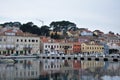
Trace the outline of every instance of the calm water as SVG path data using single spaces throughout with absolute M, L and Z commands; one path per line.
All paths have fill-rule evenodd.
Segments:
M 0 63 L 0 80 L 120 80 L 120 62 L 109 62 L 91 61 L 81 61 L 73 60 L 75 61 L 69 60 L 49 60 L 31 59 L 19 59 L 15 61 L 17 62 L 15 63 Z

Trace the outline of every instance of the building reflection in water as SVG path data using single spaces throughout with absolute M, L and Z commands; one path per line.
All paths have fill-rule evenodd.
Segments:
M 39 71 L 39 61 L 27 60 L 17 60 L 17 63 L 13 64 L 15 63 L 8 64 L 4 63 L 0 64 L 0 80 L 18 80 L 27 79 L 25 80 L 30 79 L 38 78 L 39 74 L 40 74 Z
M 107 75 L 108 76 L 113 76 L 111 77 L 118 76 L 119 78 L 120 74 L 120 64 L 119 62 L 115 63 L 116 62 L 111 62 L 93 61 L 86 61 L 68 60 L 60 60 L 46 59 L 42 60 L 38 59 L 35 60 L 31 59 L 25 59 L 21 60 L 19 58 L 15 64 L 12 64 L 0 63 L 0 80 L 103 80 L 103 77 Z

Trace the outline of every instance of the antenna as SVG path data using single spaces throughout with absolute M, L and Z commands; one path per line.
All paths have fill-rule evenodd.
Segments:
M 42 27 L 44 25 L 44 21 L 39 19 L 35 19 L 42 23 Z

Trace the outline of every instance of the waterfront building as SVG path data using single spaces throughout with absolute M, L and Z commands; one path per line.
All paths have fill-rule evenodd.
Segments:
M 109 54 L 109 46 L 107 44 L 103 44 L 104 48 L 104 54 Z
M 60 51 L 65 53 L 66 54 L 73 54 L 73 43 L 71 42 L 65 42 L 67 41 L 59 43 L 60 45 Z
M 74 42 L 73 45 L 73 53 L 80 53 L 81 51 L 81 44 L 78 42 Z
M 54 51 L 58 52 L 59 50 L 59 43 L 55 40 L 48 37 L 49 38 L 42 36 L 41 39 L 41 46 L 40 47 L 41 53 L 50 53 L 52 51 L 53 52 Z
M 109 54 L 109 47 L 106 42 L 102 41 L 99 43 L 104 46 L 104 52 L 103 50 L 104 54 Z
M 118 50 L 116 51 L 120 52 L 120 48 L 119 43 L 120 45 L 120 40 L 117 34 L 116 36 L 114 33 L 110 32 L 108 34 L 104 34 L 104 36 L 102 37 L 104 41 L 107 45 L 109 48 L 109 50 L 113 50 L 114 53 L 114 50 Z M 111 52 L 110 51 L 110 53 L 111 53 Z M 115 53 L 116 53 L 116 52 L 115 51 Z
M 109 49 L 115 49 L 119 51 L 120 53 L 120 43 L 107 43 L 107 44 L 109 47 Z
M 59 43 L 46 42 L 48 43 L 44 43 L 43 49 L 43 53 L 49 52 L 53 52 L 53 51 L 57 53 L 59 50 Z
M 41 39 L 41 52 L 44 53 L 50 53 L 52 51 L 53 53 L 53 51 L 57 53 L 61 52 L 64 53 L 69 54 L 73 53 L 73 43 L 69 42 L 66 41 L 68 40 L 57 40 L 49 38 L 43 37 Z
M 20 30 L 17 28 L 9 28 L 11 29 L 7 29 L 0 33 L 0 54 L 3 55 L 9 55 L 14 54 L 21 55 L 25 54 L 24 55 L 36 53 L 40 53 L 40 49 L 39 51 L 40 45 L 40 38 L 38 36 L 28 33 L 24 33 Z
M 93 41 L 89 42 L 87 42 L 81 43 L 81 52 L 86 53 L 103 53 L 104 47 L 103 45 L 96 43 Z
M 15 40 L 16 47 L 15 45 L 16 51 L 15 53 L 22 54 L 26 54 L 24 55 L 29 54 L 31 54 L 29 55 L 34 54 L 39 54 L 40 52 L 40 38 L 39 37 L 31 36 L 16 36 L 16 40 L 15 38 L 16 42 Z

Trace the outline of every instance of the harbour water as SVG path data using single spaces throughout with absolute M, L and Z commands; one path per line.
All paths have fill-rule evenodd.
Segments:
M 120 80 L 120 62 L 100 61 L 87 61 L 71 60 L 67 60 L 49 59 L 43 59 L 29 58 L 27 59 L 17 59 L 16 58 L 15 63 L 11 62 L 7 63 L 1 62 L 0 65 L 0 80 Z

